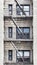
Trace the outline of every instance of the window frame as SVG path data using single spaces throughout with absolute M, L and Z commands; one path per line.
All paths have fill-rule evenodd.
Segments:
M 13 53 L 13 50 L 8 50 L 8 60 L 11 61 L 12 61 L 13 55 L 12 57 Z M 11 54 L 12 55 L 9 54 L 10 52 Z
M 8 38 L 12 38 L 12 34 L 13 30 L 12 32 L 13 28 L 12 27 L 8 27 Z M 11 33 L 10 31 L 11 28 Z
M 23 54 L 23 59 L 26 59 L 24 58 L 24 52 L 26 51 L 26 52 L 29 52 L 29 63 L 30 63 L 30 50 L 18 50 L 18 51 L 22 51 Z M 17 57 L 17 51 L 16 51 L 16 62 L 23 62 L 23 60 L 22 61 L 20 61 L 18 59 L 22 59 L 22 58 L 19 58 Z M 28 60 L 27 63 L 28 63 Z M 27 59 L 27 58 L 26 58 Z M 25 62 L 25 61 L 24 61 Z
M 16 51 L 16 62 L 19 62 L 17 54 L 18 52 Z M 24 60 L 21 59 L 21 57 L 19 59 L 21 59 L 20 61 L 22 62 Z M 22 51 L 22 50 L 18 50 L 18 51 Z M 23 53 L 22 53 L 23 54 Z M 23 57 L 23 56 L 22 56 Z
M 28 35 L 29 34 L 29 38 L 25 38 L 28 39 L 30 39 L 30 27 L 24 27 L 26 30 L 26 28 L 29 29 L 29 33 L 23 33 L 25 34 L 23 35 Z
M 25 12 L 29 12 L 29 16 L 30 14 L 30 4 L 20 4 L 20 7 L 22 6 L 23 11 Z M 29 11 L 24 11 L 24 6 L 29 6 Z M 16 6 L 16 15 L 21 15 L 21 14 L 17 14 L 17 6 L 19 7 L 19 5 L 17 5 Z M 20 13 L 21 11 L 23 16 L 24 14 L 23 13 L 20 9 Z
M 23 11 L 25 12 L 29 12 L 29 16 L 30 14 L 30 5 L 23 5 L 25 6 L 29 6 L 29 11 Z
M 16 27 L 16 39 L 30 39 L 30 27 L 19 27 L 21 29 L 22 28 L 23 30 L 24 37 L 22 37 L 22 33 L 18 33 L 18 30 L 17 29 L 19 29 Z M 29 33 L 26 33 L 26 34 L 24 33 L 24 28 L 26 29 L 26 28 L 29 29 Z M 27 36 L 25 37 L 25 35 L 28 35 L 28 38 L 27 38 Z M 25 38 L 24 38 L 25 37 Z
M 12 4 L 8 4 L 9 11 L 9 15 L 12 15 L 13 5 Z M 10 9 L 11 6 L 11 11 Z M 10 12 L 11 12 L 11 13 L 10 14 Z

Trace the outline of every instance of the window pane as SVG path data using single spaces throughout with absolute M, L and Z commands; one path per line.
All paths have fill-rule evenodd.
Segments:
M 20 12 L 20 15 L 23 15 L 23 12 Z
M 29 12 L 25 12 L 26 15 L 29 16 Z
M 20 28 L 20 32 L 17 28 L 16 31 L 16 38 L 19 39 L 29 39 L 30 37 L 30 28 L 20 27 L 19 30 Z
M 12 27 L 10 27 L 9 30 L 10 33 L 12 31 Z
M 29 14 L 29 6 L 26 6 L 22 5 L 21 7 L 21 4 L 20 6 L 23 10 L 25 14 L 26 12 L 27 17 Z M 17 4 L 16 11 L 17 9 L 17 14 L 20 15 L 24 15 L 22 11 Z
M 24 33 L 29 33 L 29 28 L 24 28 Z
M 24 6 L 24 11 L 29 11 L 29 6 Z
M 27 56 L 29 57 L 29 52 L 28 51 L 24 51 L 24 56 L 28 57 Z
M 29 63 L 30 61 L 30 52 L 28 51 L 24 51 L 24 59 L 25 63 Z
M 13 9 L 12 8 L 11 4 L 9 7 L 9 10 Z
M 12 4 L 9 4 L 9 14 L 12 15 Z
M 11 49 L 9 52 L 9 55 L 13 54 L 12 53 Z
M 8 34 L 9 38 L 12 38 L 12 27 L 8 27 Z
M 19 51 L 17 52 L 17 56 L 20 56 L 18 57 L 22 56 L 23 56 L 23 55 L 22 51 Z
M 11 60 L 12 60 L 12 50 L 8 50 L 8 59 Z
M 23 33 L 23 27 L 20 27 L 21 32 Z
M 29 55 L 30 52 L 29 51 L 24 51 L 23 49 L 22 51 L 19 51 L 19 54 L 17 53 L 17 60 L 18 62 L 22 62 L 24 60 L 25 63 L 27 63 L 30 62 L 30 55 Z M 21 54 L 19 55 L 19 54 Z M 21 55 L 21 56 L 20 56 Z M 22 59 L 23 58 L 23 59 Z
M 13 12 L 9 11 L 9 15 L 13 14 L 11 13 Z
M 9 4 L 9 10 L 12 10 L 12 4 Z
M 23 13 L 17 4 L 16 8 L 17 12 L 17 15 L 22 15 Z M 23 7 L 21 6 L 20 6 L 21 8 Z

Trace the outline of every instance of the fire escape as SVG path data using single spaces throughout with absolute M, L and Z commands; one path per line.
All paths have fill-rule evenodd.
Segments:
M 22 33 L 22 30 L 17 25 L 14 18 L 12 16 L 10 16 L 11 21 L 11 19 L 15 26 L 18 28 L 19 32 L 22 34 L 22 38 L 25 35 Z M 21 57 L 21 55 L 19 54 L 18 50 L 14 42 L 13 41 L 11 41 L 11 45 L 14 47 L 18 54 L 19 54 L 19 56 Z M 21 7 L 17 0 L 14 0 L 19 7 L 20 9 L 23 13 L 25 15 L 26 18 L 26 14 Z M 22 60 L 23 60 L 23 65 L 26 65 L 24 64 L 24 60 L 22 56 Z M 4 28 L 5 28 L 5 25 L 4 25 Z M 5 21 L 4 24 L 5 24 Z M 4 3 L 5 4 L 5 2 Z M 6 19 L 4 18 L 4 19 Z M 5 1 L 5 0 L 4 0 Z M 17 31 L 18 32 L 18 31 Z M 18 34 L 19 34 L 19 33 Z

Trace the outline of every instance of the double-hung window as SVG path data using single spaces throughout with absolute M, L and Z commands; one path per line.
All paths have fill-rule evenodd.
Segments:
M 8 37 L 11 38 L 12 38 L 12 27 L 8 27 Z
M 8 50 L 8 60 L 10 60 L 11 62 L 12 58 L 12 50 Z
M 30 28 L 28 27 L 19 27 L 20 31 L 19 31 L 17 27 L 16 29 L 16 39 L 29 39 L 30 37 Z
M 18 51 L 17 54 L 17 62 L 21 61 L 22 63 L 23 59 L 22 61 L 23 56 L 23 52 L 22 51 Z
M 25 39 L 29 39 L 30 37 L 30 28 L 28 27 L 26 27 L 22 30 L 24 30 L 24 37 Z
M 10 4 L 8 5 L 9 9 L 9 15 L 12 15 L 12 4 Z
M 30 51 L 28 50 L 19 50 L 17 53 L 17 62 L 23 62 L 23 59 L 25 63 L 29 63 L 30 61 Z
M 22 15 L 23 13 L 17 4 L 16 9 L 16 14 L 18 15 Z M 23 7 L 21 6 L 20 6 L 21 8 Z
M 24 59 L 25 63 L 30 62 L 30 51 L 24 51 Z
M 26 6 L 23 6 L 24 11 L 27 16 L 30 15 L 30 6 L 28 5 L 24 5 Z
M 27 16 L 30 15 L 30 6 L 29 5 L 20 5 L 20 7 L 19 7 L 19 5 L 16 6 L 16 13 L 17 15 L 25 15 L 26 14 Z M 21 9 L 20 8 L 21 7 Z M 21 9 L 23 9 L 21 10 Z M 22 11 L 22 10 L 24 10 Z M 24 13 L 26 13 L 24 14 Z M 23 13 L 24 12 L 24 13 Z

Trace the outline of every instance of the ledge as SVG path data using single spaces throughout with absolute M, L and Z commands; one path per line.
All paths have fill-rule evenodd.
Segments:
M 11 63 L 7 62 L 3 64 L 6 65 L 4 64 L 9 65 L 24 65 L 22 64 L 29 65 L 33 65 L 33 63 L 24 63 L 22 62 L 18 63 L 20 62 L 16 63 Z
M 4 16 L 4 20 L 9 19 L 10 19 L 14 18 L 16 20 L 22 19 L 20 20 L 24 19 L 22 20 L 28 20 L 29 18 L 29 20 L 33 19 L 33 15 L 28 16 L 22 15 L 24 16 L 17 15 L 19 16 Z M 11 17 L 12 17 L 13 18 L 11 18 Z
M 33 39 L 4 39 L 4 41 L 17 41 L 15 42 L 20 41 L 31 42 L 29 41 L 33 42 Z

